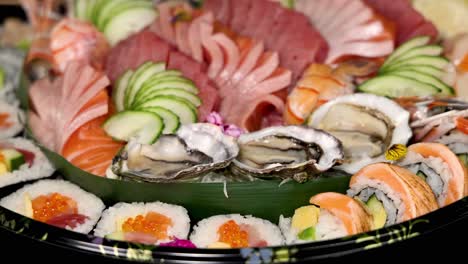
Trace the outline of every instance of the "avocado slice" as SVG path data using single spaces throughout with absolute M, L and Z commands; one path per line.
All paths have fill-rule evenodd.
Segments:
M 374 229 L 378 229 L 384 227 L 387 219 L 387 214 L 383 205 L 381 201 L 379 201 L 375 195 L 372 195 L 369 199 L 366 204 L 373 217 Z
M 26 163 L 25 159 L 23 154 L 18 151 L 14 149 L 4 149 L 0 151 L 0 154 L 2 154 L 4 158 L 4 162 L 7 168 L 8 172 L 11 172 L 20 168 L 21 166 L 22 165 Z
M 462 154 L 458 155 L 458 157 L 461 161 L 464 166 L 467 167 L 468 167 L 468 154 L 464 153 L 466 154 Z
M 415 174 L 424 180 L 428 179 L 427 178 L 427 175 L 423 172 L 421 171 L 419 171 Z
M 312 241 L 316 239 L 316 231 L 315 227 L 310 227 L 303 230 L 303 231 L 298 234 L 298 238 L 302 240 L 308 241 Z
M 0 67 L 0 89 L 3 89 L 4 88 L 5 78 L 5 73 L 2 67 Z

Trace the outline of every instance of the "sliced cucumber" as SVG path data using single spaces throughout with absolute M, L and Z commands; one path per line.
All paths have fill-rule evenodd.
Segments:
M 386 68 L 404 61 L 410 58 L 412 58 L 420 56 L 439 56 L 442 54 L 443 50 L 444 49 L 440 46 L 436 45 L 426 45 L 428 46 L 424 46 L 416 47 L 403 54 L 399 57 L 394 60 L 390 63 L 385 63 L 381 70 L 381 71 L 385 72 Z
M 100 12 L 104 6 L 116 0 L 96 0 L 93 8 L 91 12 L 91 16 L 89 18 L 91 22 L 95 25 L 97 25 L 97 20 L 100 15 Z
M 163 89 L 155 90 L 155 91 L 151 93 L 151 97 L 146 100 L 151 100 L 152 98 L 157 97 L 163 95 L 170 95 L 185 99 L 186 100 L 196 107 L 199 107 L 202 103 L 200 98 L 196 95 L 192 93 L 186 91 L 182 89 L 176 88 L 166 88 L 168 89 Z
M 125 92 L 128 86 L 129 81 L 134 72 L 131 70 L 127 70 L 117 81 L 112 94 L 112 98 L 118 112 L 125 110 L 124 102 Z
M 88 20 L 87 17 L 87 11 L 88 3 L 92 2 L 91 1 L 85 0 L 75 0 L 74 3 L 75 3 L 74 8 L 75 6 L 74 14 L 75 12 L 75 17 L 81 20 Z
M 128 141 L 132 138 L 136 138 L 139 143 L 148 144 L 155 142 L 162 132 L 164 128 L 164 124 L 162 118 L 155 114 L 154 113 L 138 111 L 125 111 L 117 114 L 108 119 L 103 125 L 104 130 L 112 137 L 118 140 Z
M 416 175 L 424 180 L 428 179 L 427 178 L 427 175 L 423 172 L 422 171 L 418 171 L 416 174 Z
M 161 107 L 171 111 L 176 114 L 179 118 L 181 124 L 196 123 L 197 121 L 197 111 L 195 107 L 189 102 L 181 98 L 173 96 L 160 96 L 147 101 L 141 105 L 136 109 L 144 111 L 146 109 L 154 107 Z
M 163 120 L 165 126 L 163 132 L 165 134 L 171 134 L 176 132 L 180 125 L 180 121 L 178 116 L 176 114 L 169 110 L 161 107 L 148 107 L 150 108 L 145 108 L 144 111 L 151 112 L 156 114 L 160 116 Z
M 165 70 L 165 71 L 158 73 L 152 76 L 152 79 L 156 79 L 172 77 L 183 77 L 183 73 L 177 70 Z
M 107 20 L 103 24 L 103 32 L 106 37 L 111 45 L 114 45 L 120 41 L 126 38 L 132 34 L 138 32 L 148 25 L 153 22 L 157 15 L 157 12 L 153 5 L 151 1 L 147 2 L 149 3 L 135 4 L 127 9 L 122 10 L 119 12 L 114 13 L 113 17 Z
M 427 96 L 436 94 L 441 91 L 435 86 L 420 82 L 414 79 L 400 76 L 392 75 L 383 75 L 371 79 L 365 82 L 358 87 L 358 91 L 359 90 L 363 92 L 372 93 L 377 95 L 386 96 L 394 98 L 398 97 L 417 96 Z
M 96 6 L 96 2 L 99 0 L 83 0 L 81 1 L 86 1 L 88 2 L 86 8 L 86 12 L 85 17 L 87 21 L 91 21 L 92 16 L 94 9 L 95 4 Z
M 438 69 L 445 69 L 450 62 L 445 58 L 438 56 L 419 56 L 415 57 L 412 57 L 405 60 L 392 65 L 385 69 L 385 73 L 388 73 L 393 71 L 398 70 L 402 67 L 409 66 L 417 66 L 417 67 L 425 65 L 434 67 Z
M 126 109 L 130 109 L 134 101 L 136 95 L 138 91 L 141 87 L 144 82 L 149 79 L 152 75 L 165 70 L 165 63 L 160 63 L 146 62 L 139 67 L 135 72 L 130 79 L 128 86 L 125 92 L 124 104 Z
M 416 70 L 412 70 L 410 71 L 406 70 L 403 70 L 395 72 L 395 75 L 401 76 L 403 77 L 412 78 L 419 81 L 436 87 L 441 91 L 440 94 L 447 95 L 451 95 L 455 94 L 453 88 L 447 85 L 442 81 L 434 76 L 423 73 Z
M 432 66 L 426 65 L 420 65 L 416 66 L 410 65 L 406 65 L 408 66 L 404 66 L 398 69 L 398 71 L 418 71 L 418 72 L 433 76 L 436 78 L 441 79 L 445 74 L 444 70 L 436 68 Z
M 426 36 L 419 36 L 421 37 L 416 37 L 406 42 L 397 49 L 390 55 L 386 61 L 383 66 L 384 67 L 387 65 L 392 64 L 394 60 L 398 59 L 401 56 L 407 52 L 417 47 L 423 46 L 428 44 L 430 41 L 430 37 Z
M 129 1 L 127 0 L 113 0 L 111 1 L 110 1 L 100 8 L 99 13 L 95 19 L 94 24 L 101 30 L 103 30 L 104 24 L 111 16 L 111 11 L 116 11 L 121 10 L 121 8 L 129 5 Z M 118 5 L 123 5 L 121 4 L 125 4 L 125 6 L 120 6 Z
M 169 77 L 161 79 L 152 79 L 145 83 L 138 93 L 135 97 L 135 104 L 138 105 L 143 103 L 149 98 L 153 98 L 152 94 L 158 90 L 167 89 L 181 89 L 193 94 L 198 94 L 198 90 L 193 82 L 185 78 L 181 77 Z

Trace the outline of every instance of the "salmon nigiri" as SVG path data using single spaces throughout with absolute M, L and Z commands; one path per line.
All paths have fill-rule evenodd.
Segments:
M 357 200 L 340 193 L 327 192 L 313 196 L 310 200 L 311 205 L 301 207 L 295 210 L 295 213 L 292 218 L 286 218 L 280 217 L 280 226 L 286 238 L 288 244 L 292 243 L 331 239 L 369 231 L 374 227 L 373 218 L 364 205 Z

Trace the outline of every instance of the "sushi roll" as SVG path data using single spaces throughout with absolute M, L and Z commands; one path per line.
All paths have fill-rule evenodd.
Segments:
M 27 185 L 6 197 L 0 200 L 0 205 L 10 210 L 41 222 L 81 233 L 89 233 L 100 217 L 102 212 L 105 207 L 102 201 L 94 195 L 83 190 L 74 184 L 61 180 L 43 180 Z
M 373 228 L 378 228 L 395 224 L 415 218 L 438 209 L 438 205 L 435 197 L 430 187 L 425 181 L 408 170 L 401 167 L 384 163 L 374 163 L 363 168 L 351 177 L 350 182 L 350 188 L 347 195 L 358 199 L 366 204 L 373 217 L 380 220 L 373 223 L 381 223 Z
M 15 94 L 15 90 L 19 85 L 20 77 L 22 70 L 25 54 L 24 52 L 18 49 L 13 48 L 9 47 L 0 47 L 0 100 L 6 102 L 11 103 L 15 103 L 17 100 Z
M 405 158 L 400 164 L 425 180 L 429 184 L 437 199 L 439 206 L 442 207 L 461 199 L 467 194 L 468 178 L 468 174 L 466 169 L 462 163 L 458 158 L 447 146 L 437 143 L 419 143 L 409 146 L 408 153 Z
M 36 145 L 27 139 L 19 138 L 8 139 L 0 140 L 0 187 L 2 187 L 13 184 L 26 181 L 38 179 L 51 176 L 55 170 L 51 163 L 50 163 L 46 157 Z
M 170 242 L 176 240 L 186 240 L 190 230 L 190 221 L 187 210 L 181 206 L 158 202 L 152 202 L 150 203 L 118 203 L 104 211 L 102 217 L 94 231 L 95 236 L 106 237 L 111 239 L 148 244 L 153 244 L 157 245 Z
M 269 221 L 251 216 L 244 216 L 237 214 L 232 214 L 228 215 L 217 215 L 202 220 L 194 227 L 189 239 L 199 248 L 236 248 L 255 247 L 278 246 L 284 244 L 284 239 L 278 226 Z
M 4 139 L 13 137 L 19 134 L 24 128 L 24 112 L 16 106 L 0 101 L 0 139 Z
M 332 239 L 342 237 L 372 230 L 374 225 L 372 217 L 362 203 L 350 197 L 343 194 L 329 192 L 323 193 L 313 196 L 310 200 L 311 205 L 304 206 L 296 209 L 294 215 L 290 218 L 284 218 L 281 214 L 279 222 L 279 225 L 286 239 L 287 244 L 305 243 L 307 242 Z

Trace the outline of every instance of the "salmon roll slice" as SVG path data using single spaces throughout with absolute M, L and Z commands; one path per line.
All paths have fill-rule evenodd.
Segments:
M 348 196 L 338 193 L 328 192 L 313 196 L 310 200 L 311 205 L 301 207 L 296 210 L 292 218 L 286 218 L 280 216 L 279 224 L 288 244 L 305 243 L 313 241 L 332 239 L 369 231 L 373 229 L 373 220 L 371 215 L 360 202 Z
M 149 203 L 118 203 L 104 211 L 101 219 L 94 230 L 94 235 L 104 237 L 111 239 L 139 243 L 157 245 L 187 239 L 190 228 L 190 221 L 187 210 L 181 206 L 158 202 L 153 202 Z
M 199 222 L 194 228 L 190 236 L 190 240 L 199 248 L 238 248 L 255 247 L 278 246 L 284 244 L 284 239 L 279 228 L 274 224 L 267 220 L 262 219 L 250 216 L 245 216 L 237 214 L 232 214 L 228 215 L 218 215 L 207 218 Z
M 349 196 L 359 199 L 367 205 L 374 218 L 374 223 L 379 223 L 373 227 L 378 228 L 395 224 L 415 218 L 438 209 L 438 205 L 435 197 L 429 185 L 422 179 L 407 169 L 397 166 L 384 163 L 374 163 L 363 168 L 351 177 L 348 193 Z
M 399 163 L 423 179 L 429 184 L 437 199 L 439 206 L 442 207 L 461 199 L 467 195 L 468 181 L 468 175 L 467 170 L 455 153 L 454 153 L 445 145 L 438 143 L 419 143 L 409 146 L 407 156 Z
M 47 158 L 33 142 L 23 138 L 12 138 L 0 140 L 0 187 L 2 187 L 26 181 L 34 180 L 51 176 L 55 170 L 52 164 L 48 160 Z
M 102 212 L 105 207 L 103 202 L 96 196 L 83 190 L 74 184 L 61 180 L 42 180 L 26 186 L 0 200 L 0 205 L 15 212 L 41 222 L 81 233 L 89 233 L 100 217 Z
M 13 137 L 19 134 L 24 128 L 25 117 L 24 116 L 24 112 L 16 106 L 0 101 L 0 139 L 4 139 Z

